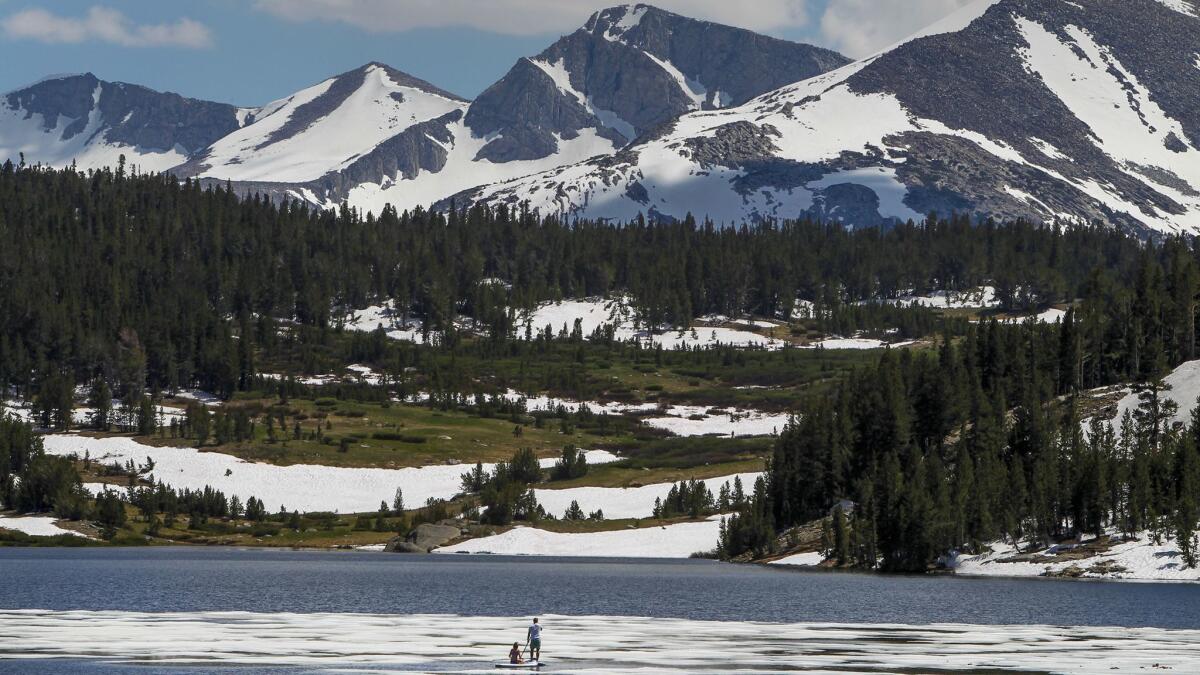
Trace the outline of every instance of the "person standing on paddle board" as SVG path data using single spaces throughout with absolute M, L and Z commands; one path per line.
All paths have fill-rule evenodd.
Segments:
M 536 661 L 540 660 L 541 641 L 540 639 L 541 627 L 538 618 L 533 618 L 532 622 L 527 631 L 527 641 L 529 645 L 531 660 Z

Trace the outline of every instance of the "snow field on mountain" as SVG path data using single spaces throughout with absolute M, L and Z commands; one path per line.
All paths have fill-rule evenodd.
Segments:
M 1166 232 L 1190 231 L 1200 210 L 1200 194 L 1184 186 L 1200 185 L 1200 150 L 1191 146 L 1180 122 L 1168 116 L 1137 77 L 1085 30 L 1068 25 L 1061 35 L 1017 14 L 1011 17 L 1028 43 L 1011 47 L 1033 77 L 1041 79 L 1073 114 L 1092 129 L 1093 142 L 1130 176 L 1185 208 L 1179 215 L 1135 203 L 1106 182 L 1091 178 L 1071 178 L 1035 160 L 1072 160 L 1043 139 L 1030 139 L 1040 151 L 1031 159 L 1003 141 L 912 114 L 890 93 L 859 94 L 845 81 L 888 51 L 820 76 L 763 95 L 736 109 L 690 113 L 678 119 L 670 133 L 629 150 L 630 162 L 577 165 L 482 190 L 482 200 L 526 199 L 542 213 L 625 220 L 650 212 L 681 218 L 688 212 L 723 223 L 754 217 L 795 217 L 813 204 L 813 190 L 844 182 L 866 186 L 878 195 L 881 216 L 920 220 L 920 215 L 903 203 L 909 186 L 888 178 L 905 159 L 902 148 L 891 148 L 884 139 L 912 131 L 962 138 L 1001 160 L 1040 172 L 1116 212 L 1127 214 L 1153 229 Z M 879 165 L 832 173 L 816 181 L 784 188 L 768 186 L 741 194 L 731 182 L 744 174 L 740 169 L 700 164 L 692 159 L 691 143 L 714 136 L 719 128 L 737 122 L 773 129 L 764 138 L 774 144 L 773 158 L 818 164 L 852 153 L 877 154 L 882 151 Z M 914 37 L 961 31 L 995 5 L 998 0 L 979 0 Z M 1035 195 L 1007 186 L 998 186 L 1047 219 L 1076 220 L 1075 216 L 1050 207 Z M 1195 10 L 1181 0 L 1160 0 L 1174 9 L 1195 17 Z
M 1146 581 L 1200 581 L 1200 569 L 1187 569 L 1176 540 L 1168 537 L 1160 544 L 1155 544 L 1145 532 L 1132 541 L 1119 543 L 1106 552 L 1086 559 L 1051 562 L 1000 562 L 1019 553 L 1009 542 L 992 543 L 990 553 L 973 556 L 961 556 L 952 562 L 956 574 L 971 576 L 1000 576 L 1031 577 L 1042 576 L 1045 572 L 1060 573 L 1074 566 L 1084 570 L 1082 577 Z M 1097 564 L 1118 566 L 1125 569 L 1105 574 L 1088 569 Z M 1070 549 L 1060 546 L 1040 551 L 1044 555 L 1053 557 L 1055 551 Z
M 665 500 L 674 483 L 661 483 L 629 488 L 586 487 L 560 489 L 536 488 L 535 493 L 538 502 L 548 513 L 561 518 L 573 501 L 577 502 L 586 515 L 601 509 L 606 519 L 651 518 L 656 499 Z M 756 479 L 764 474 L 760 472 L 750 472 L 705 479 L 701 481 L 716 496 L 722 485 L 728 484 L 732 488 L 735 479 L 740 479 L 745 492 L 751 492 Z
M 714 516 L 704 521 L 679 523 L 661 526 L 583 533 L 559 533 L 528 527 L 516 527 L 497 535 L 469 540 L 432 551 L 441 554 L 478 554 L 583 557 L 660 558 L 687 558 L 694 553 L 712 551 L 717 546 L 721 516 Z
M 856 183 L 872 189 L 880 199 L 880 212 L 882 216 L 919 220 L 921 216 L 902 203 L 907 188 L 894 179 L 894 169 L 884 166 L 828 174 L 825 178 L 788 190 L 770 188 L 742 195 L 733 190 L 732 180 L 743 175 L 740 169 L 695 164 L 681 139 L 712 137 L 719 127 L 739 121 L 773 125 L 781 134 L 770 139 L 778 148 L 774 156 L 804 162 L 819 162 L 834 159 L 846 151 L 868 151 L 869 147 L 884 147 L 883 137 L 921 128 L 892 95 L 860 95 L 841 85 L 825 89 L 830 84 L 826 76 L 819 76 L 808 86 L 801 84 L 780 97 L 777 92 L 737 108 L 713 112 L 699 112 L 681 117 L 670 135 L 637 147 L 637 164 L 617 167 L 620 180 L 602 179 L 582 165 L 504 185 L 489 186 L 482 191 L 485 198 L 512 190 L 544 213 L 570 213 L 587 217 L 629 220 L 651 208 L 682 219 L 685 211 L 720 222 L 740 222 L 750 211 L 765 216 L 793 217 L 813 205 L 813 190 L 841 183 Z M 629 199 L 625 188 L 635 180 L 647 190 L 649 202 L 643 204 Z M 786 114 L 780 112 L 783 98 L 802 102 Z M 836 71 L 847 77 L 855 71 L 851 67 Z M 545 188 L 562 183 L 565 190 Z
M 204 162 L 210 166 L 200 175 L 231 180 L 284 182 L 303 182 L 317 179 L 329 172 L 345 167 L 348 163 L 414 124 L 465 108 L 465 103 L 412 87 L 395 84 L 384 68 L 374 65 L 366 68 L 362 84 L 331 112 L 293 135 L 274 141 L 270 140 L 271 135 L 285 127 L 300 107 L 321 97 L 338 81 L 332 78 L 267 107 L 263 115 L 252 124 L 233 133 L 214 144 Z
M 582 129 L 574 139 L 566 140 L 556 136 L 558 151 L 544 158 L 495 163 L 487 159 L 477 159 L 478 153 L 497 136 L 478 137 L 460 120 L 446 126 L 453 139 L 443 146 L 447 152 L 446 165 L 438 172 L 422 171 L 412 179 L 399 175 L 387 177 L 380 183 L 365 182 L 349 190 L 348 201 L 362 210 L 378 214 L 388 204 L 400 211 L 421 207 L 426 208 L 452 194 L 482 185 L 498 184 L 566 165 L 572 165 L 598 155 L 612 154 L 617 147 L 610 140 L 600 137 L 594 129 Z
M 619 672 L 667 673 L 724 672 L 843 672 L 850 663 L 856 672 L 1054 672 L 1093 675 L 1151 672 L 1193 672 L 1200 657 L 1200 631 L 1109 627 L 1070 627 L 1035 625 L 769 623 L 741 621 L 707 621 L 659 617 L 541 615 L 545 649 L 557 672 L 600 674 Z M 0 629 L 9 639 L 0 644 L 0 657 L 36 659 L 100 659 L 119 664 L 192 664 L 209 667 L 296 667 L 304 670 L 340 668 L 415 672 L 493 673 L 529 617 L 404 614 L 200 612 L 144 612 L 17 609 L 0 611 Z
M 382 501 L 390 502 L 397 488 L 402 488 L 407 504 L 423 504 L 428 498 L 447 499 L 461 492 L 461 475 L 474 468 L 474 464 L 439 465 L 397 469 L 335 467 L 303 464 L 284 466 L 250 462 L 222 453 L 198 451 L 194 448 L 149 446 L 126 437 L 94 438 L 68 434 L 44 436 L 46 453 L 61 456 L 90 454 L 93 461 L 106 463 L 131 461 L 144 466 L 148 457 L 154 461 L 153 478 L 177 489 L 201 490 L 207 485 L 230 496 L 236 495 L 244 501 L 251 496 L 260 498 L 272 511 L 280 506 L 304 512 L 333 511 L 343 513 L 374 512 Z M 588 464 L 601 464 L 618 459 L 607 451 L 587 451 Z M 551 458 L 541 460 L 542 466 L 548 468 L 558 460 Z M 93 493 L 105 488 L 103 484 L 86 485 Z M 121 482 L 110 487 L 123 490 L 125 483 Z M 485 469 L 490 471 L 494 465 L 486 464 Z
M 23 533 L 31 536 L 50 537 L 64 534 L 83 537 L 81 533 L 59 527 L 56 523 L 57 518 L 46 516 L 8 516 L 0 515 L 0 530 L 9 530 Z
M 1091 34 L 1076 26 L 1066 27 L 1069 43 L 1037 22 L 1018 17 L 1014 20 L 1029 46 L 1018 51 L 1028 66 L 1075 116 L 1091 128 L 1095 144 L 1118 163 L 1131 176 L 1186 207 L 1189 214 L 1154 213 L 1127 203 L 1125 199 L 1098 185 L 1086 185 L 1085 191 L 1115 210 L 1127 212 L 1162 231 L 1181 231 L 1193 226 L 1194 214 L 1200 211 L 1200 197 L 1162 184 L 1135 170 L 1134 166 L 1150 166 L 1168 171 L 1191 185 L 1200 185 L 1200 152 L 1186 143 L 1187 136 L 1180 122 L 1169 117 L 1155 102 L 1150 92 L 1108 50 L 1097 43 Z M 1167 138 L 1172 134 L 1187 146 L 1183 153 L 1167 149 Z

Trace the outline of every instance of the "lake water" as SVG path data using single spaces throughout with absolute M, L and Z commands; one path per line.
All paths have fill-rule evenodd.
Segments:
M 188 672 L 330 672 L 335 669 L 467 672 L 488 667 L 514 641 L 522 641 L 529 616 L 546 616 L 547 661 L 554 655 L 557 672 L 612 672 L 637 662 L 643 673 L 706 670 L 711 657 L 717 671 L 770 672 L 856 664 L 862 673 L 938 666 L 950 670 L 1011 667 L 1020 672 L 1055 672 L 1043 667 L 1100 648 L 1118 651 L 1095 666 L 1151 667 L 1166 655 L 1200 673 L 1200 585 L 1084 582 L 823 573 L 698 561 L 646 561 L 439 556 L 417 557 L 376 553 L 177 548 L 0 549 L 0 672 L 177 672 L 184 663 Z M 957 667 L 939 641 L 964 658 Z

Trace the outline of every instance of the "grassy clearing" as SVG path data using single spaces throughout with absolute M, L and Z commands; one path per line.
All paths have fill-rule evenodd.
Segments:
M 285 431 L 276 430 L 276 440 L 271 442 L 264 424 L 256 424 L 254 440 L 205 446 L 202 450 L 221 452 L 248 460 L 283 465 L 307 463 L 331 466 L 397 468 L 459 463 L 492 462 L 508 459 L 520 448 L 532 448 L 540 456 L 556 456 L 567 443 L 586 447 L 595 443 L 596 437 L 579 430 L 564 434 L 556 424 L 538 428 L 524 419 L 518 424 L 507 418 L 484 418 L 466 412 L 432 410 L 424 406 L 334 401 L 330 399 L 292 400 L 285 406 L 275 407 L 275 401 L 262 400 L 240 401 L 232 405 L 253 405 L 280 410 L 284 413 L 288 427 Z M 180 440 L 158 436 L 141 439 L 158 445 L 179 444 Z M 300 426 L 301 438 L 293 437 L 296 423 Z M 320 426 L 320 439 L 310 438 Z M 630 441 L 629 437 L 617 436 L 614 441 Z

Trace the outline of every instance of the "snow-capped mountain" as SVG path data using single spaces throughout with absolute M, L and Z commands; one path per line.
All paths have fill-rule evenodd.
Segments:
M 1124 227 L 1161 232 L 1200 232 L 1200 3 L 1195 0 L 980 0 L 901 44 L 838 70 L 772 91 L 736 108 L 692 112 L 616 154 L 459 194 L 458 202 L 527 202 L 540 212 L 625 221 L 639 214 L 673 220 L 688 213 L 727 222 L 808 215 L 862 227 L 953 211 L 1007 218 L 1078 220 L 1104 219 Z
M 249 111 L 229 105 L 187 98 L 171 93 L 163 93 L 132 84 L 102 81 L 90 73 L 52 77 L 0 97 L 0 161 L 11 159 L 17 161 L 23 153 L 29 162 L 53 166 L 65 166 L 75 162 L 80 169 L 116 166 L 121 155 L 144 171 L 162 171 L 177 165 L 193 153 L 236 130 L 251 117 Z
M 113 93 L 135 87 L 102 83 L 91 77 L 56 79 L 10 95 L 11 107 L 0 120 L 0 158 L 24 152 L 29 161 L 64 167 L 77 159 L 82 168 L 113 164 L 122 152 L 145 170 L 169 170 L 181 177 L 232 185 L 243 192 L 297 198 L 325 207 L 345 203 L 376 214 L 389 204 L 399 209 L 427 206 L 462 191 L 614 154 L 634 140 L 689 111 L 718 109 L 743 103 L 773 89 L 845 65 L 850 60 L 826 49 L 774 39 L 744 30 L 687 18 L 639 3 L 596 12 L 580 29 L 560 39 L 536 57 L 522 59 L 472 103 L 386 65 L 371 62 L 257 109 L 198 102 L 136 88 L 142 98 L 187 102 L 173 118 L 167 105 L 156 103 L 154 121 L 162 139 L 149 134 L 143 113 L 106 105 Z M 134 137 L 126 131 L 132 124 L 140 133 Z
M 521 58 L 504 77 L 477 97 L 461 117 L 455 113 L 399 136 L 357 163 L 303 188 L 332 204 L 346 198 L 351 204 L 377 213 L 387 202 L 400 209 L 427 205 L 461 190 L 572 164 L 597 156 L 609 156 L 641 135 L 687 111 L 736 105 L 779 86 L 825 72 L 848 63 L 847 58 L 826 49 L 774 39 L 740 29 L 687 18 L 646 5 L 626 5 L 597 12 L 580 28 L 533 58 Z
M 253 122 L 220 139 L 174 172 L 182 175 L 242 182 L 308 183 L 345 168 L 411 127 L 445 115 L 465 110 L 467 102 L 424 81 L 379 63 L 369 63 L 359 68 L 336 76 L 253 111 Z

